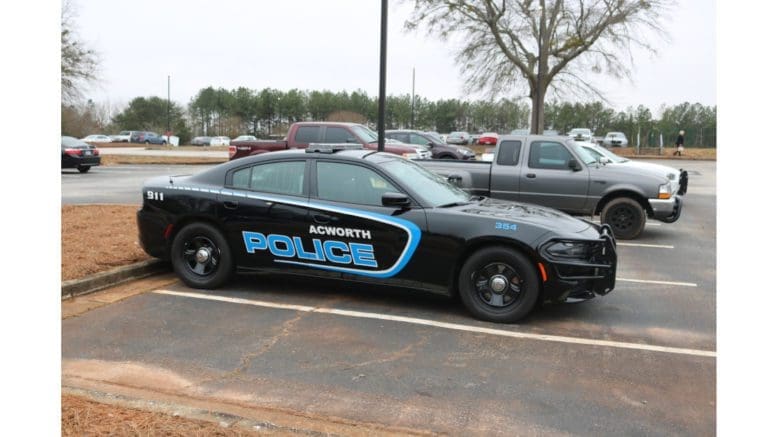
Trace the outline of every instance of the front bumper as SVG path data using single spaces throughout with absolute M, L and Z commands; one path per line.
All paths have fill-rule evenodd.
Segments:
M 606 295 L 614 289 L 616 278 L 617 262 L 616 243 L 613 232 L 608 224 L 598 225 L 591 223 L 599 229 L 600 238 L 596 240 L 574 240 L 552 239 L 546 242 L 541 246 L 539 251 L 543 264 L 547 269 L 547 279 L 544 283 L 544 300 L 563 301 L 569 298 L 580 299 L 588 299 L 598 295 Z M 567 241 L 575 243 L 586 242 L 589 246 L 588 256 L 584 258 L 572 258 L 556 256 L 548 251 L 549 247 L 556 243 Z
M 673 198 L 667 199 L 647 199 L 653 212 L 652 218 L 667 223 L 672 223 L 677 221 L 680 217 L 682 211 L 683 201 L 682 197 L 678 196 L 674 196 Z

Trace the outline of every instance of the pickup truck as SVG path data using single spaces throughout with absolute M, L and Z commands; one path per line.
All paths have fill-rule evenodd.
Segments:
M 585 144 L 569 138 L 531 135 L 507 135 L 499 138 L 493 161 L 416 161 L 421 165 L 442 176 L 472 194 L 547 206 L 572 214 L 593 216 L 599 214 L 601 222 L 610 224 L 617 239 L 633 239 L 641 235 L 648 218 L 671 224 L 679 219 L 688 182 L 686 171 L 667 172 L 663 166 L 647 167 L 611 164 L 586 148 Z
M 244 157 L 273 151 L 289 149 L 306 149 L 311 143 L 335 143 L 340 144 L 347 143 L 360 144 L 366 149 L 378 150 L 378 134 L 362 124 L 338 122 L 298 122 L 291 125 L 285 140 L 276 141 L 272 140 L 240 141 L 232 141 L 229 148 L 229 159 L 232 160 Z M 395 142 L 391 142 L 387 140 L 384 147 L 384 151 L 413 159 L 432 159 L 432 154 L 428 147 L 417 145 L 412 145 Z

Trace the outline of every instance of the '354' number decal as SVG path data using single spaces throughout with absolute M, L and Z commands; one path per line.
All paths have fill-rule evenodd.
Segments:
M 495 229 L 500 230 L 518 231 L 517 230 L 517 224 L 506 222 L 496 222 L 495 225 Z

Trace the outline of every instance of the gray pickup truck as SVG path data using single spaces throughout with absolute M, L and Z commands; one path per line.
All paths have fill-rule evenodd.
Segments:
M 476 161 L 440 161 L 422 160 L 416 162 L 449 180 L 472 194 L 542 205 L 578 215 L 600 215 L 601 222 L 611 225 L 617 239 L 636 239 L 643 231 L 648 218 L 671 224 L 679 219 L 688 182 L 687 172 L 660 165 L 648 166 L 614 163 L 592 152 L 582 143 L 563 137 L 508 135 L 500 137 L 492 162 Z

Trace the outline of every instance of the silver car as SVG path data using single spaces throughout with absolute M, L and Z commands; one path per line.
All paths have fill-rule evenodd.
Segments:
M 470 133 L 464 132 L 456 131 L 458 132 L 452 132 L 447 136 L 446 141 L 449 144 L 453 144 L 466 145 L 470 144 L 471 138 Z
M 625 134 L 621 132 L 608 132 L 603 139 L 602 144 L 606 147 L 628 147 L 628 140 Z

